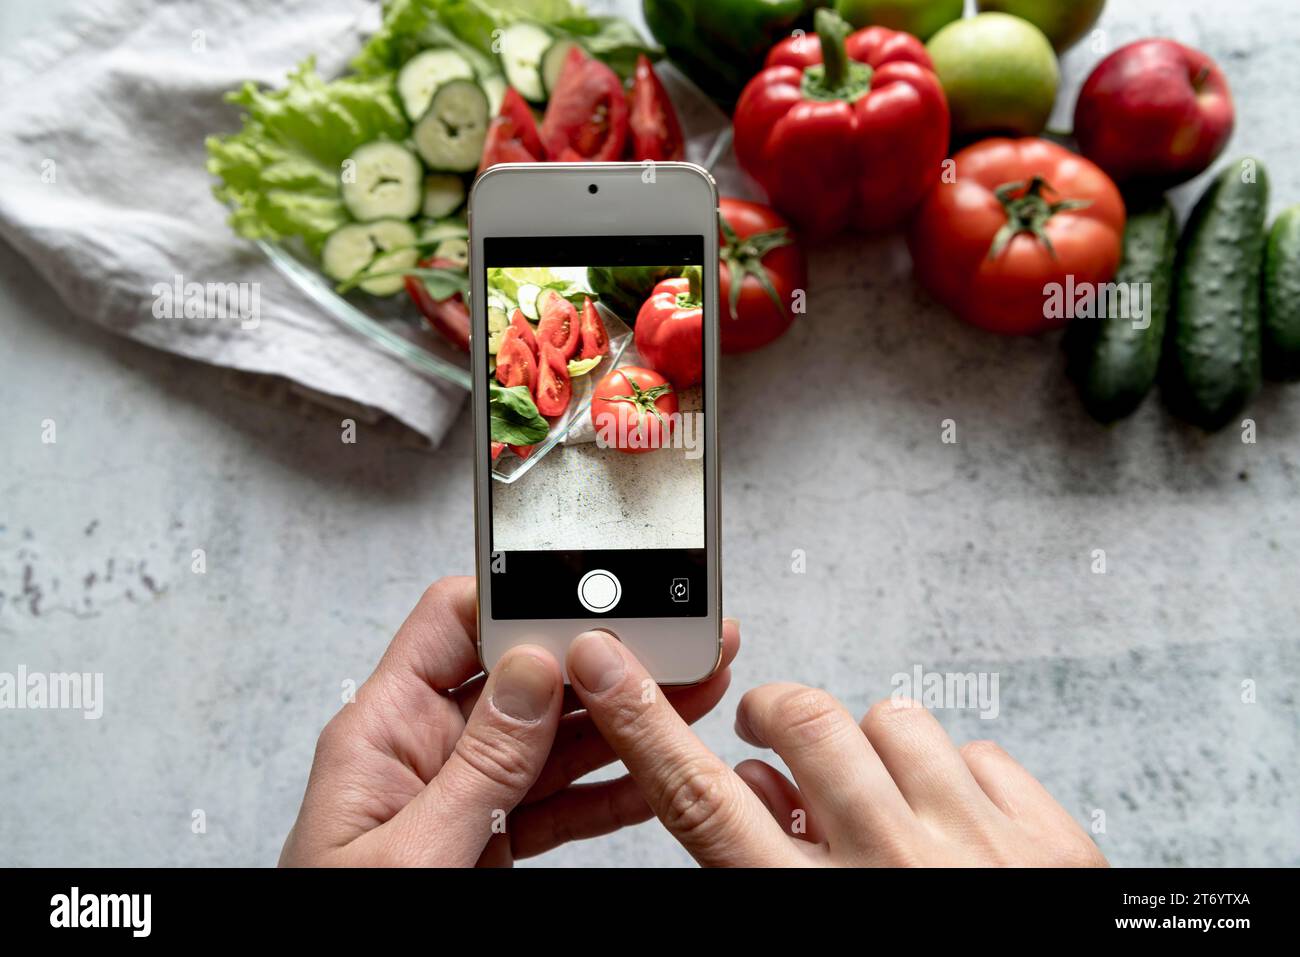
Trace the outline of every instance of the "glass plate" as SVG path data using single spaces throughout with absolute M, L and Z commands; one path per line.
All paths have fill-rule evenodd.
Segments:
M 598 301 L 592 300 L 603 322 L 609 339 L 610 351 L 595 368 L 588 373 L 575 379 L 573 395 L 564 414 L 552 422 L 551 431 L 543 441 L 534 446 L 533 452 L 524 460 L 506 449 L 492 466 L 492 478 L 507 484 L 513 483 L 525 474 L 554 447 L 564 443 L 578 430 L 574 428 L 586 420 L 595 384 L 620 365 L 633 339 L 633 330 L 618 315 Z
M 341 296 L 333 290 L 336 283 L 324 276 L 314 258 L 295 244 L 260 241 L 256 243 L 275 267 L 293 284 L 340 323 L 397 356 L 412 369 L 471 390 L 471 380 L 468 355 L 453 348 L 425 324 L 405 293 L 381 299 L 357 291 Z M 660 61 L 655 69 L 676 107 L 686 141 L 686 159 L 712 171 L 730 146 L 730 127 L 728 118 L 703 92 L 667 61 Z
M 404 363 L 422 374 L 473 390 L 468 355 L 450 345 L 427 325 L 404 292 L 387 298 L 370 296 L 357 290 L 341 295 L 335 291 L 335 283 L 321 272 L 318 262 L 300 244 L 259 241 L 255 244 L 288 280 L 338 322 L 399 358 Z M 656 72 L 676 107 L 686 142 L 686 159 L 712 171 L 725 165 L 731 141 L 730 120 L 706 95 L 668 61 L 656 63 Z M 580 422 L 589 408 L 591 385 L 617 366 L 633 337 L 628 323 L 597 302 L 610 337 L 611 353 L 600 366 L 574 383 L 579 386 L 567 412 L 526 460 L 506 451 L 493 467 L 492 478 L 509 484 L 523 476 L 554 447 L 564 442 L 576 422 Z

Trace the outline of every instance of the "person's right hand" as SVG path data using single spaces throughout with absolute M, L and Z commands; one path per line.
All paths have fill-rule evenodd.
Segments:
M 745 742 L 774 751 L 793 772 L 794 783 L 764 761 L 743 761 L 734 771 L 705 747 L 658 692 L 643 668 L 621 643 L 603 632 L 586 632 L 575 640 L 567 656 L 572 685 L 595 725 L 627 767 L 654 813 L 700 864 L 720 866 L 864 865 L 1106 866 L 1099 849 L 1042 785 L 995 743 L 977 740 L 958 749 L 934 717 L 915 702 L 886 700 L 872 707 L 860 724 L 827 692 L 794 684 L 770 684 L 747 692 L 737 710 L 736 731 Z

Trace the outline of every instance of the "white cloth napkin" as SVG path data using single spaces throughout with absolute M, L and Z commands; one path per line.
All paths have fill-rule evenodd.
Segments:
M 222 94 L 248 79 L 278 86 L 289 69 L 312 53 L 325 77 L 340 72 L 378 20 L 378 5 L 360 0 L 175 0 L 101 0 L 75 8 L 58 29 L 33 37 L 0 63 L 0 236 L 22 253 L 76 313 L 108 329 L 147 344 L 214 364 L 286 377 L 314 390 L 383 410 L 437 443 L 454 420 L 467 394 L 463 389 L 425 376 L 332 319 L 285 280 L 253 245 L 236 237 L 226 225 L 226 210 L 212 197 L 203 138 L 238 127 L 237 109 L 222 101 Z M 175 287 L 178 275 L 183 283 L 257 283 L 259 315 L 255 325 L 235 315 L 222 319 L 157 317 L 160 285 Z

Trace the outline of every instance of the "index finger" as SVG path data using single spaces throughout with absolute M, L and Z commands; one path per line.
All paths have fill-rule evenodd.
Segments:
M 586 707 L 595 726 L 626 766 L 656 816 L 699 863 L 708 866 L 766 866 L 799 863 L 790 843 L 750 788 L 694 735 L 635 657 L 616 639 L 606 632 L 585 632 L 570 647 L 567 664 L 573 688 Z

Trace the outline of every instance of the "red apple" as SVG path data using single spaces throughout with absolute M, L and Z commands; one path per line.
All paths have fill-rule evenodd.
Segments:
M 1188 180 L 1209 167 L 1227 143 L 1234 125 L 1234 108 L 1226 77 L 1207 55 L 1170 39 L 1147 39 L 1128 44 L 1104 59 L 1091 73 L 1079 94 L 1073 127 L 1081 152 L 1122 185 L 1163 189 Z

